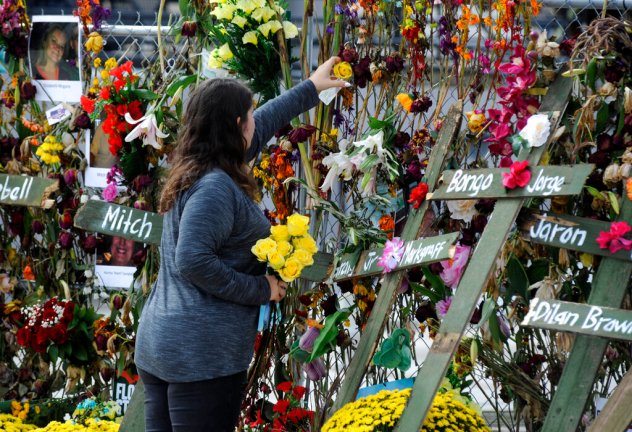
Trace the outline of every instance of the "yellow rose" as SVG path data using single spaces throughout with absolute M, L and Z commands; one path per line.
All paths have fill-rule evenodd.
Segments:
M 290 258 L 294 258 L 298 259 L 301 264 L 305 267 L 310 266 L 314 263 L 312 254 L 311 253 L 304 249 L 296 249 L 293 253 Z
M 300 276 L 303 267 L 299 260 L 295 258 L 291 257 L 285 261 L 284 267 L 278 270 L 278 272 L 282 280 L 288 283 L 293 281 Z
M 305 216 L 295 213 L 288 217 L 287 220 L 288 233 L 292 236 L 303 236 L 307 234 L 309 225 L 309 217 Z
M 271 267 L 276 270 L 278 270 L 282 267 L 283 267 L 286 261 L 284 255 L 282 255 L 278 250 L 268 254 L 267 259 L 268 257 L 268 262 L 270 266 Z
M 103 37 L 97 32 L 91 32 L 88 36 L 88 38 L 84 45 L 87 51 L 93 52 L 94 54 L 98 54 L 103 48 Z
M 277 251 L 285 257 L 286 257 L 292 252 L 293 248 L 291 244 L 288 241 L 284 240 L 280 240 L 282 241 L 277 241 Z
M 346 80 L 352 77 L 353 75 L 353 70 L 351 66 L 348 62 L 344 61 L 337 63 L 333 68 L 333 72 L 334 74 L 337 78 Z
M 274 225 L 276 226 L 271 226 L 270 233 L 271 231 L 271 237 L 276 241 L 288 241 L 290 238 L 287 225 Z
M 314 239 L 311 236 L 307 235 L 306 236 L 294 238 L 292 242 L 295 249 L 303 249 L 312 254 L 318 253 L 318 248 Z
M 268 238 L 258 240 L 255 245 L 251 249 L 252 253 L 256 256 L 259 261 L 265 262 L 270 254 L 276 252 L 277 247 L 277 243 L 272 239 L 268 237 Z
M 485 124 L 486 123 L 486 119 L 483 113 L 471 112 L 465 112 L 466 118 L 467 116 L 468 121 L 467 125 L 471 132 L 476 134 L 480 132 Z

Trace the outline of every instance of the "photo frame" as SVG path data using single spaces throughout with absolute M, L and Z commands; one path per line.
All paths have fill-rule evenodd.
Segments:
M 99 234 L 102 240 L 97 248 L 97 255 L 95 269 L 95 274 L 105 288 L 110 288 L 127 289 L 133 284 L 136 267 L 133 262 L 132 258 L 137 251 L 143 248 L 143 244 L 135 241 L 126 239 L 122 237 Z
M 102 128 L 102 124 L 97 123 L 95 126 L 95 132 L 93 135 L 90 131 L 86 131 L 84 142 L 84 153 L 88 162 L 85 171 L 85 185 L 88 187 L 103 188 L 107 187 L 107 176 L 112 166 L 117 162 L 117 158 L 109 152 L 109 145 L 107 141 L 107 136 Z
M 80 67 L 82 60 L 82 33 L 78 16 L 68 16 L 41 15 L 33 17 L 28 50 L 30 73 L 33 78 L 32 82 L 37 88 L 35 99 L 39 101 L 66 102 L 79 103 L 83 88 Z

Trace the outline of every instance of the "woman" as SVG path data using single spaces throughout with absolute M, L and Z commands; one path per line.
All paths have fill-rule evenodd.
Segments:
M 42 45 L 35 64 L 34 77 L 39 80 L 78 80 L 78 69 L 66 63 L 64 56 L 67 50 L 68 39 L 63 28 L 57 25 L 53 25 L 46 30 L 42 41 Z
M 322 64 L 307 80 L 253 112 L 251 92 L 239 82 L 229 79 L 215 79 L 204 82 L 192 93 L 182 123 L 171 169 L 160 199 L 160 211 L 164 213 L 164 225 L 160 249 L 160 269 L 157 281 L 144 307 L 137 335 L 135 361 L 144 384 L 146 431 L 233 431 L 238 420 L 246 379 L 246 372 L 253 354 L 259 306 L 269 301 L 280 301 L 285 295 L 287 284 L 265 274 L 265 264 L 258 262 L 250 250 L 257 240 L 269 236 L 270 225 L 255 202 L 256 185 L 248 170 L 247 162 L 255 158 L 274 133 L 297 115 L 318 104 L 318 92 L 333 87 L 343 87 L 346 83 L 330 78 L 331 68 L 339 59 L 335 57 Z

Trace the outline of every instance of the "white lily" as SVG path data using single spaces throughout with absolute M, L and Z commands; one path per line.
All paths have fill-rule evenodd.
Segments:
M 132 125 L 138 125 L 130 132 L 129 132 L 125 138 L 125 142 L 130 142 L 141 136 L 143 137 L 143 145 L 150 145 L 156 149 L 159 149 L 163 146 L 157 141 L 157 137 L 161 138 L 165 138 L 169 135 L 164 133 L 158 128 L 156 118 L 151 109 L 146 115 L 135 121 L 128 112 L 125 115 L 126 122 Z
M 348 180 L 351 179 L 355 166 L 348 155 L 346 154 L 347 140 L 343 139 L 339 144 L 340 152 L 330 154 L 323 158 L 322 163 L 329 168 L 329 170 L 320 189 L 325 192 L 331 189 L 331 188 L 340 175 L 343 175 L 344 180 Z

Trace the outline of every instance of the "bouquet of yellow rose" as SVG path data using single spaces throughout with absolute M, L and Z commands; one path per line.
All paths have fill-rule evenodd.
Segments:
M 304 268 L 313 264 L 313 256 L 318 250 L 315 240 L 308 232 L 310 218 L 299 214 L 293 214 L 288 217 L 286 225 L 276 225 L 271 227 L 271 236 L 258 240 L 251 250 L 259 261 L 268 263 L 269 268 L 283 280 L 288 283 L 299 277 Z

